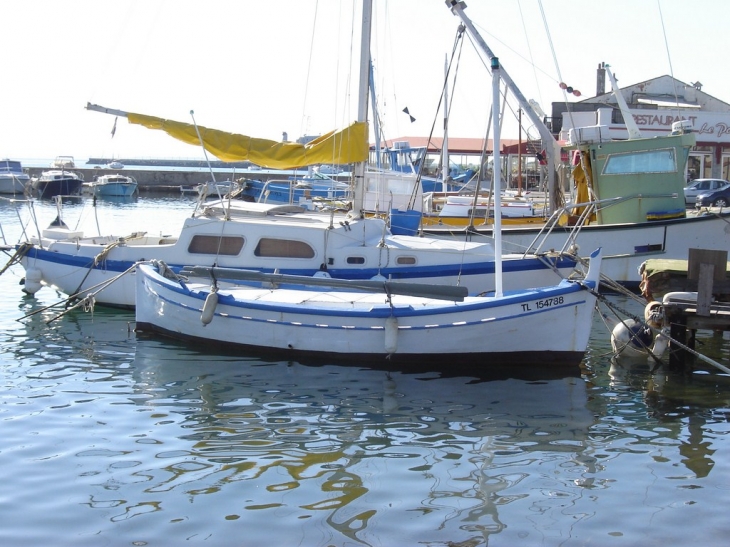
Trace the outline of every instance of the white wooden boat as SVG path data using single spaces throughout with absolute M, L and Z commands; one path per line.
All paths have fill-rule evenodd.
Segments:
M 139 265 L 136 276 L 137 288 L 136 327 L 139 332 L 157 332 L 198 344 L 244 347 L 262 351 L 297 355 L 345 357 L 349 359 L 389 359 L 394 362 L 430 362 L 451 359 L 474 361 L 487 368 L 489 362 L 517 364 L 574 365 L 580 362 L 587 348 L 600 273 L 600 254 L 597 250 L 591 257 L 589 272 L 583 280 L 565 280 L 553 286 L 506 292 L 500 296 L 464 296 L 466 289 L 452 296 L 462 301 L 446 301 L 448 287 L 378 282 L 360 282 L 359 286 L 370 285 L 369 290 L 347 289 L 348 281 L 290 276 L 214 268 L 190 268 L 189 277 L 165 276 L 165 267 L 159 263 Z M 338 285 L 335 289 L 304 288 L 311 283 Z M 254 281 L 250 284 L 215 281 L 234 277 Z M 430 290 L 439 298 L 426 297 Z
M 23 195 L 30 181 L 30 176 L 24 172 L 20 161 L 6 159 L 0 160 L 0 194 L 18 194 Z

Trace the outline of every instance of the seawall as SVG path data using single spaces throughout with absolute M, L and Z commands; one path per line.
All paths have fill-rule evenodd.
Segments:
M 117 173 L 127 175 L 135 178 L 141 190 L 166 192 L 180 189 L 180 187 L 190 187 L 213 180 L 209 170 L 200 168 L 189 168 L 181 167 L 171 168 L 163 166 L 148 166 L 144 167 L 128 166 L 118 170 L 99 167 L 77 167 L 69 170 L 74 172 L 83 177 L 85 182 L 91 182 L 100 175 Z M 216 181 L 220 182 L 244 178 L 261 180 L 282 179 L 288 179 L 292 177 L 302 177 L 308 173 L 305 171 L 252 169 L 214 168 L 213 172 Z M 31 177 L 39 177 L 43 171 L 49 171 L 50 167 L 30 167 L 25 169 Z

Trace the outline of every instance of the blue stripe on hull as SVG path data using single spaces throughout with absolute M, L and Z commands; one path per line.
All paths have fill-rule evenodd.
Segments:
M 494 262 L 481 262 L 474 264 L 460 264 L 391 268 L 330 268 L 326 271 L 334 278 L 344 279 L 367 280 L 379 275 L 396 280 L 441 277 L 451 277 L 495 274 Z M 93 258 L 71 256 L 66 254 L 51 252 L 33 247 L 26 254 L 27 260 L 38 260 L 43 262 L 77 268 L 88 269 L 92 267 Z M 503 260 L 503 272 L 518 272 L 541 271 L 549 268 L 540 259 L 530 259 L 528 260 Z M 94 269 L 115 273 L 121 273 L 126 271 L 135 263 L 131 261 L 123 261 L 106 259 L 97 264 Z M 277 271 L 284 274 L 312 276 L 320 270 L 315 268 L 284 268 Z M 558 268 L 572 268 L 576 263 L 572 260 L 563 258 L 552 262 Z M 188 264 L 167 264 L 172 270 L 177 271 L 186 265 L 199 265 L 192 263 Z M 274 270 L 270 268 L 257 268 L 248 266 L 244 268 L 272 273 Z M 158 258 L 154 256 L 140 256 L 138 262 Z M 200 259 L 199 264 L 204 265 L 207 261 Z M 100 252 L 104 248 L 100 246 Z

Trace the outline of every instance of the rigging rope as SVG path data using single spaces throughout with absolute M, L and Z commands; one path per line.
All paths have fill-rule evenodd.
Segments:
M 137 239 L 143 237 L 145 233 L 141 232 L 131 234 L 130 236 L 120 238 L 114 242 L 104 247 L 101 252 L 96 255 L 92 261 L 86 273 L 76 289 L 69 298 L 67 305 L 71 302 L 71 299 L 79 294 L 84 283 L 92 271 L 101 261 L 105 260 L 109 252 L 114 248 L 120 245 L 124 244 L 133 239 Z
M 33 246 L 33 244 L 27 242 L 22 244 L 21 244 L 5 266 L 0 270 L 0 276 L 14 264 L 20 263 L 20 261 L 27 253 Z

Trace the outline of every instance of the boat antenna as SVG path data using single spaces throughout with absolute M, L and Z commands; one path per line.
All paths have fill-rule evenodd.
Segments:
M 205 148 L 204 143 L 199 130 L 198 126 L 194 117 L 194 112 L 191 108 L 190 114 L 199 140 L 209 169 L 213 183 L 216 183 L 215 177 Z

